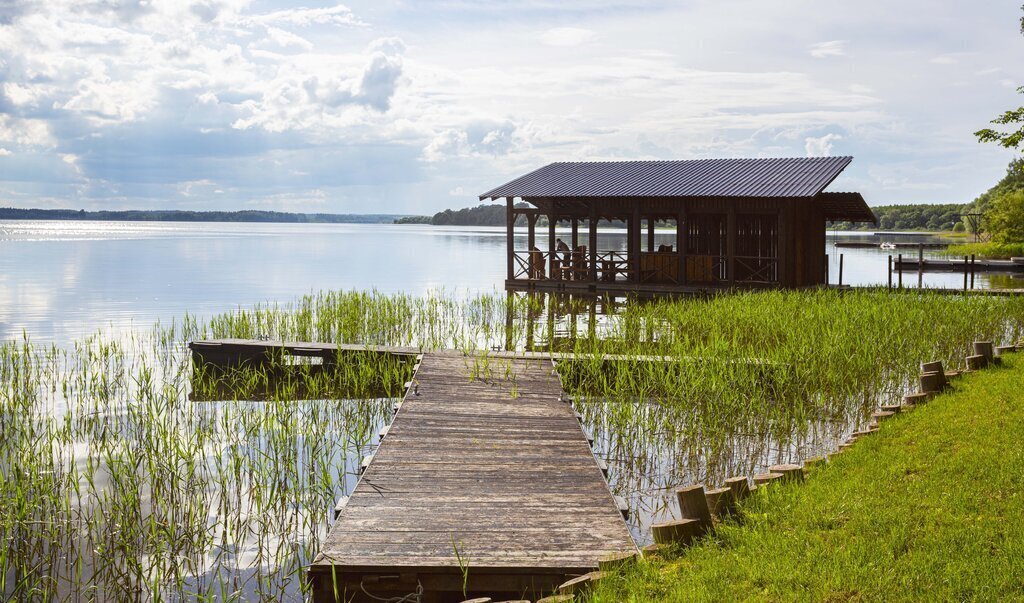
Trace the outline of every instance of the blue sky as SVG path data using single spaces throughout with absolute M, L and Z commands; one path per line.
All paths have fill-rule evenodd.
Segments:
M 854 163 L 831 190 L 861 190 L 871 204 L 968 201 L 1000 178 L 1013 153 L 977 143 L 972 134 L 1003 110 L 1024 102 L 1015 89 L 1024 82 L 1024 38 L 1019 34 L 1020 1 L 899 0 L 559 1 L 381 0 L 352 2 L 217 0 L 0 0 L 0 204 L 17 207 L 243 209 L 352 213 L 425 213 L 477 204 L 475 195 L 550 161 L 758 156 L 854 155 Z

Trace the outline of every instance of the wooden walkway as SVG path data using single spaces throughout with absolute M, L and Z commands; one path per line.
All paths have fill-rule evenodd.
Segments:
M 406 596 L 423 590 L 419 601 L 461 601 L 466 595 L 534 599 L 550 593 L 560 582 L 596 569 L 600 559 L 610 554 L 637 550 L 571 406 L 562 400 L 562 389 L 549 359 L 519 358 L 491 358 L 485 361 L 455 353 L 425 353 L 391 426 L 309 569 L 315 601 L 354 600 Z

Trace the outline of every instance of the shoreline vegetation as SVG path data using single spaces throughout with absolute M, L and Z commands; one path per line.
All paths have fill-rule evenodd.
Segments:
M 148 222 L 152 221 L 175 222 L 222 222 L 273 223 L 342 223 L 383 224 L 392 223 L 399 219 L 406 217 L 398 214 L 350 214 L 298 213 L 257 210 L 223 211 L 149 210 L 88 211 L 83 209 L 38 209 L 0 208 L 0 220 L 60 220 Z
M 382 363 L 373 355 L 342 358 L 332 370 L 281 361 L 291 378 L 270 380 L 276 369 L 232 371 L 229 375 L 194 375 L 186 343 L 195 339 L 254 338 L 461 350 L 466 358 L 468 379 L 482 378 L 497 368 L 486 352 L 496 346 L 574 352 L 564 383 L 595 442 L 595 453 L 608 464 L 612 491 L 629 500 L 634 534 L 649 533 L 649 523 L 668 513 L 666 492 L 685 483 L 720 483 L 728 475 L 751 475 L 772 465 L 829 453 L 880 406 L 900 399 L 915 384 L 921 359 L 941 360 L 951 369 L 960 368 L 972 340 L 1018 341 L 1024 333 L 1024 297 L 821 290 L 752 292 L 697 300 L 630 301 L 595 316 L 578 300 L 495 294 L 460 297 L 446 294 L 424 297 L 373 292 L 323 292 L 288 303 L 241 309 L 200 322 L 193 318 L 115 338 L 98 335 L 61 348 L 22 341 L 0 342 L 0 454 L 0 538 L 14 545 L 0 551 L 0 592 L 11 599 L 49 599 L 85 589 L 97 599 L 135 599 L 141 591 L 153 599 L 274 601 L 300 598 L 306 589 L 303 571 L 329 530 L 334 504 L 354 487 L 360 460 L 373 450 L 392 403 L 393 390 L 408 378 L 408 365 Z M 673 363 L 629 362 L 608 370 L 605 354 L 670 356 Z M 189 396 L 197 391 L 218 399 L 208 403 Z
M 1024 367 L 1020 352 L 1004 358 L 1005 365 L 959 378 L 953 391 L 887 421 L 876 435 L 859 440 L 848 450 L 810 471 L 805 482 L 775 486 L 742 502 L 740 513 L 689 549 L 670 550 L 663 560 L 644 560 L 601 581 L 589 600 L 594 603 L 607 601 L 842 600 L 993 600 L 1020 597 L 1024 572 L 1024 508 L 1020 479 L 1024 466 L 1018 435 L 1024 428 L 1024 406 L 1017 403 Z

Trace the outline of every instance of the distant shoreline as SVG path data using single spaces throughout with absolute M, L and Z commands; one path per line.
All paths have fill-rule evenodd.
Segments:
M 253 210 L 231 211 L 144 210 L 118 210 L 114 211 L 102 210 L 95 211 L 64 209 L 36 209 L 0 208 L 0 220 L 71 220 L 94 221 L 157 222 L 224 222 L 247 223 L 334 223 L 389 224 L 408 216 L 404 214 L 351 214 L 299 213 Z

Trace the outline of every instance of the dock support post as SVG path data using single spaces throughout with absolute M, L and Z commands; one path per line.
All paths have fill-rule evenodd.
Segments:
M 903 286 L 903 271 L 902 254 L 898 254 L 897 259 L 898 281 L 898 288 L 902 290 Z
M 919 289 L 923 288 L 923 264 L 924 260 L 923 255 L 923 244 L 919 244 L 918 269 L 918 287 Z
M 685 228 L 686 226 L 684 210 L 680 209 L 676 216 L 676 243 L 678 258 L 678 276 L 677 281 L 681 284 L 687 282 L 686 275 L 686 242 L 685 238 L 686 234 Z
M 554 204 L 553 202 L 548 214 L 548 235 L 549 267 L 549 279 L 555 279 L 559 277 L 557 275 L 559 263 L 557 259 L 556 248 L 556 237 L 555 230 L 557 223 L 557 216 Z
M 595 204 L 591 204 L 589 222 L 588 220 L 589 232 L 590 277 L 590 281 L 596 283 L 598 279 L 598 257 L 597 228 L 599 219 Z
M 976 255 L 971 253 L 970 264 L 971 271 L 970 280 L 970 289 L 973 290 L 975 285 L 975 276 L 976 268 L 975 264 L 976 260 Z
M 966 293 L 968 286 L 968 256 L 964 255 L 964 281 L 963 288 Z
M 515 259 L 514 238 L 514 226 L 516 218 L 515 214 L 513 197 L 506 197 L 507 207 L 506 217 L 507 223 L 507 229 L 506 233 L 507 241 L 507 280 L 513 280 L 515 276 Z
M 891 254 L 888 257 L 888 288 L 890 291 L 893 287 L 893 281 L 892 277 L 893 267 L 893 258 Z
M 839 264 L 839 268 L 838 285 L 841 289 L 843 282 L 844 260 L 844 254 L 840 253 Z
M 652 216 L 648 216 L 647 221 L 647 252 L 654 252 L 655 234 L 655 220 Z

